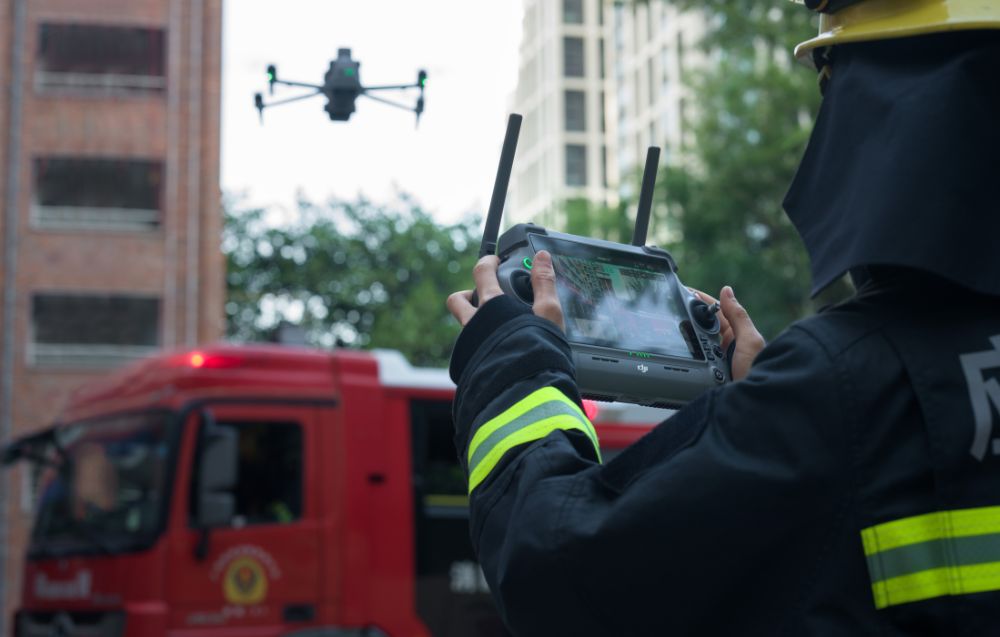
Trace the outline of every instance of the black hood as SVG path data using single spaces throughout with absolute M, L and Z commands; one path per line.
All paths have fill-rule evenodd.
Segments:
M 967 288 L 991 295 L 1000 294 L 1000 30 L 928 36 L 839 46 L 833 50 L 832 74 L 808 148 L 784 202 L 784 208 L 803 239 L 810 256 L 814 295 L 852 268 L 870 265 L 904 266 L 936 274 Z

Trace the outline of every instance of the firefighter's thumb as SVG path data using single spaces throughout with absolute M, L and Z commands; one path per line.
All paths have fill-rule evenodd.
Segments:
M 538 316 L 550 320 L 565 331 L 562 311 L 555 285 L 555 274 L 550 253 L 544 250 L 537 252 L 532 262 L 531 281 L 534 299 L 533 304 L 533 311 Z
M 726 286 L 722 291 L 720 303 L 722 312 L 730 326 L 735 345 L 730 363 L 732 370 L 733 380 L 738 380 L 745 377 L 758 353 L 765 347 L 765 340 L 753 323 L 747 311 L 735 297 L 732 287 Z M 728 350 L 729 343 L 724 343 Z

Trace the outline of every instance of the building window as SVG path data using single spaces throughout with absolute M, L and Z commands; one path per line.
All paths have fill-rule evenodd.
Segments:
M 39 158 L 34 161 L 34 197 L 32 209 L 32 224 L 39 228 L 143 231 L 155 229 L 160 225 L 163 170 L 161 162 L 138 159 Z
M 35 294 L 32 299 L 32 334 L 29 349 L 29 362 L 39 365 L 97 367 L 116 365 L 150 355 L 159 348 L 160 302 L 158 298 L 100 295 L 53 294 Z
M 604 79 L 606 75 L 605 56 L 605 41 L 603 37 L 599 41 L 599 56 L 600 78 Z
M 606 95 L 603 90 L 600 94 L 599 105 L 600 127 L 600 131 L 605 134 L 606 130 Z
M 584 39 L 577 37 L 563 37 L 564 76 L 569 77 L 584 77 L 585 73 L 584 58 Z
M 564 92 L 565 122 L 565 131 L 586 131 L 586 125 L 585 100 L 586 95 L 584 91 L 568 90 Z
M 583 6 L 583 0 L 563 0 L 563 19 L 565 24 L 582 24 L 584 21 Z
M 603 185 L 606 189 L 609 185 L 608 164 L 608 150 L 607 146 L 603 146 L 601 151 L 602 169 L 602 173 Z
M 166 55 L 164 30 L 157 29 L 68 24 L 42 24 L 39 31 L 36 85 L 37 89 L 93 93 L 162 93 L 166 87 Z
M 587 150 L 585 145 L 567 144 L 565 150 L 566 180 L 566 186 L 586 186 L 587 182 L 587 172 L 586 167 L 587 161 Z
M 654 64 L 654 60 L 650 58 L 647 64 L 647 74 L 646 72 L 648 87 L 648 99 L 650 106 L 655 106 L 657 100 L 656 77 Z
M 669 52 L 667 48 L 663 48 L 660 52 L 660 65 L 662 73 L 661 84 L 661 93 L 666 94 L 669 86 Z

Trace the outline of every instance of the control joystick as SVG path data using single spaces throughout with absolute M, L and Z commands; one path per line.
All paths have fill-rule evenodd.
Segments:
M 515 295 L 522 301 L 529 305 L 533 305 L 533 288 L 531 283 L 530 274 L 524 270 L 516 270 L 510 274 L 510 286 Z
M 691 314 L 698 326 L 707 332 L 711 334 L 717 333 L 720 328 L 720 324 L 716 315 L 720 309 L 720 305 L 717 303 L 710 306 L 702 300 L 695 300 L 690 303 L 690 308 Z

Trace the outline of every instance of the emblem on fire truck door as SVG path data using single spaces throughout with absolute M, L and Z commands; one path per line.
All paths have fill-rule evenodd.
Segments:
M 267 594 L 268 586 L 268 579 L 264 568 L 260 562 L 251 556 L 242 556 L 233 560 L 227 567 L 222 580 L 224 596 L 229 603 L 244 605 L 256 604 L 264 600 Z

